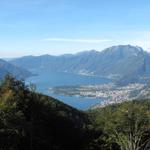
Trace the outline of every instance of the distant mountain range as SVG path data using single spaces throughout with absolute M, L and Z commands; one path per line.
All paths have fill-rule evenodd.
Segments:
M 22 79 L 26 78 L 32 75 L 32 73 L 30 73 L 30 72 L 26 70 L 16 66 L 4 60 L 0 59 L 0 79 L 1 79 L 7 74 L 12 74 L 14 77 Z
M 36 71 L 40 69 L 44 70 L 48 70 L 62 72 L 66 72 L 87 75 L 92 75 L 101 76 L 113 79 L 115 81 L 120 84 L 124 84 L 134 82 L 150 82 L 150 54 L 142 49 L 143 48 L 135 46 L 127 45 L 121 45 L 117 46 L 114 46 L 106 49 L 100 52 L 94 50 L 81 52 L 73 55 L 74 54 L 68 54 L 57 56 L 48 55 L 36 56 L 27 56 L 15 59 L 10 61 L 12 64 L 25 69 L 32 70 Z

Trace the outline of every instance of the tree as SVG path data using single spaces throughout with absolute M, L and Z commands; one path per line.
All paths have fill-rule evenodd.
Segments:
M 145 150 L 149 147 L 147 147 L 150 141 L 149 139 L 147 139 L 144 141 L 143 141 L 145 134 L 149 129 L 149 113 L 144 107 L 139 104 L 135 102 L 127 102 L 122 104 L 114 111 L 113 109 L 113 111 L 108 108 L 109 109 L 105 109 L 105 113 L 107 113 L 101 118 L 98 117 L 97 120 L 98 125 L 103 125 L 104 127 L 104 131 L 111 137 L 112 141 L 114 141 L 119 145 L 121 150 L 141 150 L 145 149 Z
M 88 119 L 86 114 L 52 98 L 35 92 L 35 87 L 36 86 L 32 85 L 28 88 L 23 81 L 19 81 L 9 75 L 7 75 L 0 85 L 0 150 L 42 150 L 70 150 L 70 149 L 74 150 L 78 149 L 79 150 L 82 146 L 84 138 L 83 139 L 84 130 L 86 123 Z

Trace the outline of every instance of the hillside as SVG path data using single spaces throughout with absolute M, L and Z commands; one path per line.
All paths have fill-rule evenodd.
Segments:
M 23 79 L 32 75 L 32 73 L 31 73 L 25 69 L 23 69 L 12 64 L 8 62 L 1 59 L 0 60 L 0 79 L 1 79 L 7 74 L 11 74 L 16 77 L 18 78 L 22 78 Z
M 97 150 L 99 149 L 106 150 L 110 149 L 115 150 L 149 150 L 150 148 L 150 141 L 149 137 L 150 131 L 150 100 L 144 100 L 140 99 L 142 100 L 136 100 L 128 102 L 124 102 L 120 104 L 116 104 L 107 106 L 103 108 L 95 109 L 89 111 L 88 113 L 92 116 L 93 120 L 92 126 L 97 134 L 90 142 L 91 148 L 92 146 Z
M 82 147 L 85 134 L 86 125 L 89 123 L 88 118 L 86 114 L 71 107 L 53 98 L 34 92 L 34 86 L 26 87 L 24 82 L 17 80 L 10 76 L 6 76 L 2 82 L 0 86 L 0 145 L 0 149 L 11 150 L 9 149 L 16 150 L 31 150 L 29 149 L 36 150 L 68 150 L 73 149 L 71 150 L 81 149 L 81 145 Z
M 0 149 L 9 150 L 71 150 L 110 150 L 108 149 L 117 150 L 144 150 L 142 149 L 148 150 L 150 147 L 149 141 L 150 125 L 150 100 L 146 100 L 125 102 L 121 104 L 110 105 L 103 108 L 95 109 L 84 112 L 80 111 L 69 106 L 51 97 L 46 96 L 35 92 L 35 86 L 31 84 L 28 88 L 22 81 L 19 81 L 12 77 L 7 75 L 0 85 Z
M 120 84 L 124 84 L 134 82 L 144 82 L 149 83 L 150 81 L 149 77 L 150 75 L 150 54 L 143 50 L 142 48 L 129 45 L 120 45 L 118 46 L 114 46 L 106 49 L 100 52 L 94 50 L 90 51 L 81 52 L 74 55 L 68 54 L 69 55 L 54 56 L 46 55 L 40 56 L 34 57 L 36 56 L 28 56 L 16 59 L 10 62 L 20 67 L 24 67 L 25 69 L 34 70 L 35 72 L 40 69 L 44 70 L 48 70 L 62 72 L 67 72 L 81 74 L 102 76 L 113 79 L 113 80 L 118 82 Z

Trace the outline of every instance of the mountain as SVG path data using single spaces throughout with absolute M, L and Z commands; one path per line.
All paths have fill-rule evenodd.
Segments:
M 0 78 L 2 78 L 7 74 L 12 74 L 14 76 L 18 78 L 24 78 L 28 77 L 32 75 L 32 73 L 30 73 L 30 72 L 26 70 L 16 66 L 4 60 L 0 59 Z
M 63 72 L 67 72 L 80 74 L 84 74 L 102 76 L 107 77 L 113 79 L 119 83 L 125 83 L 141 81 L 145 81 L 145 82 L 149 81 L 150 71 L 150 54 L 142 49 L 141 47 L 128 45 L 120 45 L 118 46 L 114 46 L 106 49 L 100 52 L 94 50 L 81 52 L 74 55 L 65 55 L 57 56 L 45 55 L 34 57 L 36 56 L 28 56 L 12 60 L 11 63 L 12 63 L 20 67 L 24 67 L 26 69 L 32 70 L 36 71 L 40 69 L 47 70 Z

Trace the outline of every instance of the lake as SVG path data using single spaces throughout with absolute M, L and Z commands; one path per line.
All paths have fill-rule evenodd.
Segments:
M 58 95 L 51 93 L 50 94 L 49 88 L 57 86 L 64 86 L 83 85 L 94 85 L 99 84 L 110 83 L 111 81 L 105 78 L 103 78 L 92 76 L 86 76 L 69 73 L 55 72 L 46 71 L 41 70 L 37 72 L 33 72 L 38 74 L 37 76 L 33 76 L 27 79 L 26 81 L 29 83 L 31 83 L 36 84 L 36 88 L 37 92 L 39 92 L 53 97 L 69 105 L 79 109 L 85 110 L 97 104 L 101 103 L 102 100 L 100 99 L 89 98 L 85 97 L 67 96 L 62 95 Z

